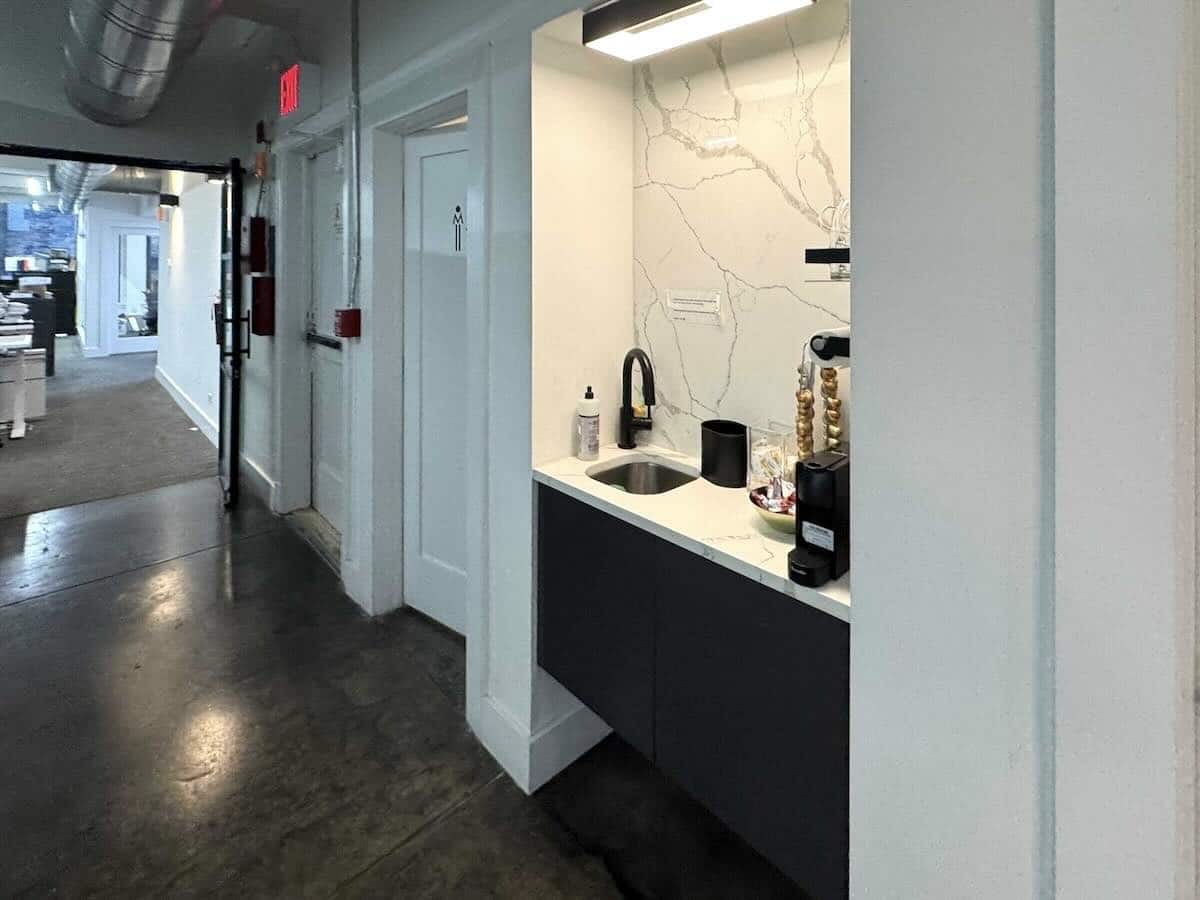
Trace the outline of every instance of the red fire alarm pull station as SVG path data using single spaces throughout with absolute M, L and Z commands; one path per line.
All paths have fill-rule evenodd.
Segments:
M 251 331 L 254 336 L 275 336 L 275 279 L 270 276 L 255 275 L 252 279 L 251 306 Z
M 334 332 L 337 337 L 344 338 L 361 338 L 361 310 L 357 308 L 343 308 L 335 310 Z

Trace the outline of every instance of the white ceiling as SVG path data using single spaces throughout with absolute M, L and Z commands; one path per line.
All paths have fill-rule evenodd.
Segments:
M 325 19 L 345 6 L 346 0 L 225 0 L 195 56 L 186 62 L 179 76 L 191 85 L 209 84 L 215 93 L 228 95 L 227 103 L 234 104 L 244 99 L 247 87 L 272 84 L 269 74 L 310 50 L 306 43 L 315 44 Z M 53 112 L 71 113 L 62 92 L 63 59 L 61 49 L 67 26 L 67 0 L 2 0 L 5 11 L 5 34 L 0 56 L 0 99 Z

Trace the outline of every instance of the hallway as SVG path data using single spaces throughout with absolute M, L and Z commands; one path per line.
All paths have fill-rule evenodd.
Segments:
M 57 374 L 47 380 L 47 418 L 31 422 L 28 437 L 18 441 L 5 441 L 0 454 L 0 519 L 138 492 L 216 474 L 216 449 L 155 379 L 155 353 L 139 353 L 88 359 L 83 357 L 76 338 L 59 337 L 56 344 Z
M 216 481 L 203 480 L 0 523 L 0 754 L 7 776 L 0 780 L 0 896 L 164 896 L 469 898 L 792 897 L 796 892 L 780 874 L 623 744 L 611 738 L 530 800 L 518 791 L 469 732 L 463 720 L 464 649 L 461 641 L 410 612 L 369 620 L 342 594 L 336 576 L 281 521 L 250 501 L 236 514 L 224 515 Z

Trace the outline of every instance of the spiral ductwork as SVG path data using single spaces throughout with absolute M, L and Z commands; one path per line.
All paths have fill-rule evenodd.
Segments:
M 201 42 L 212 17 L 219 9 L 222 0 L 70 0 L 68 8 L 69 25 L 64 46 L 66 69 L 65 86 L 68 99 L 74 107 L 91 120 L 108 125 L 131 125 L 146 117 L 157 104 L 174 72 Z
M 53 178 L 55 186 L 59 193 L 59 211 L 66 213 L 74 212 L 84 204 L 89 195 L 101 181 L 114 172 L 117 167 L 110 165 L 101 165 L 67 161 L 56 165 Z

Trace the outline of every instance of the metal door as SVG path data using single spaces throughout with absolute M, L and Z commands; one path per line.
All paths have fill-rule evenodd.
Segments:
M 227 508 L 236 507 L 239 497 L 239 473 L 241 434 L 241 399 L 243 358 L 248 354 L 248 319 L 243 310 L 243 291 L 241 235 L 243 212 L 243 174 L 239 160 L 235 158 L 231 162 L 222 194 L 222 213 L 223 229 L 221 263 L 221 300 L 214 312 L 217 341 L 220 347 L 219 457 L 219 474 Z
M 307 336 L 310 352 L 311 395 L 311 507 L 341 536 L 345 526 L 345 477 L 347 442 L 344 419 L 342 341 L 334 335 L 335 309 L 345 305 L 345 258 L 344 169 L 342 148 L 338 146 L 313 155 L 309 160 L 310 248 L 312 294 L 310 300 Z

